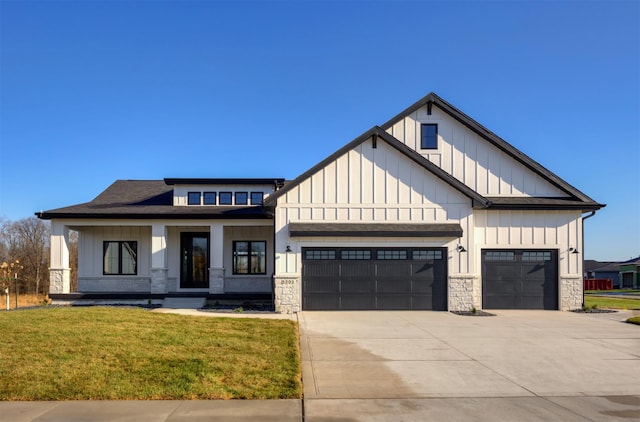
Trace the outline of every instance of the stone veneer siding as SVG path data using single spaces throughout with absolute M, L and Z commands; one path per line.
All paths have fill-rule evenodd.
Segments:
M 481 287 L 480 278 L 472 274 L 460 274 L 449 276 L 448 287 L 448 311 L 470 311 L 472 308 L 481 309 L 482 305 Z
M 70 293 L 70 269 L 56 269 L 50 268 L 50 282 L 49 293 Z
M 78 291 L 81 292 L 151 292 L 151 277 L 137 277 L 116 276 L 112 277 L 80 277 L 78 280 Z
M 583 280 L 579 277 L 560 277 L 559 283 L 560 297 L 560 310 L 567 311 L 581 308 L 583 301 Z
M 275 286 L 275 312 L 290 314 L 301 310 L 301 277 L 298 275 L 290 275 L 286 276 L 274 276 Z

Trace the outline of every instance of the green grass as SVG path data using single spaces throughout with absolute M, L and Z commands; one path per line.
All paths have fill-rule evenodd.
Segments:
M 624 289 L 603 290 L 585 290 L 585 294 L 609 293 L 630 293 L 639 294 L 640 296 L 640 290 L 636 289 L 626 288 L 622 288 Z
M 53 308 L 0 312 L 0 400 L 50 400 L 261 399 L 300 398 L 301 394 L 300 360 L 296 324 L 290 320 L 243 319 L 198 317 L 153 313 L 142 309 L 91 307 L 87 308 Z
M 595 296 L 585 295 L 585 303 L 586 307 L 592 307 L 618 309 L 640 310 L 640 299 L 636 299 L 614 298 L 609 297 Z
M 635 316 L 637 317 L 632 317 L 627 319 L 626 322 L 629 323 L 633 324 L 640 325 L 640 316 Z

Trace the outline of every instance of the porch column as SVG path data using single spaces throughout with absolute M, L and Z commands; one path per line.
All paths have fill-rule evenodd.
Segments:
M 165 224 L 152 224 L 151 249 L 151 278 L 150 293 L 166 293 L 167 289 L 167 275 L 168 269 L 166 264 L 167 260 L 167 230 Z
M 224 226 L 221 224 L 212 224 L 210 227 L 210 257 L 209 280 L 209 293 L 224 293 L 224 278 L 223 249 L 224 243 L 223 232 Z
M 70 293 L 70 277 L 69 254 L 69 228 L 61 222 L 53 220 L 51 227 L 51 237 L 50 241 L 51 245 L 50 256 L 50 293 Z

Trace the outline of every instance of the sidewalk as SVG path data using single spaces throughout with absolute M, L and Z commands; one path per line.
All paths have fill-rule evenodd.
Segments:
M 157 308 L 150 312 L 169 313 L 192 316 L 215 317 L 242 318 L 280 319 L 286 319 L 294 321 L 297 321 L 297 314 L 293 313 L 289 314 L 284 314 L 272 312 L 249 311 L 237 312 L 233 310 L 209 310 L 185 309 Z
M 249 421 L 282 422 L 302 422 L 302 400 L 206 400 L 204 401 L 78 401 L 44 402 L 0 402 L 0 420 L 10 422 L 73 422 L 77 421 L 112 422 L 164 421 L 168 422 L 187 421 L 191 422 L 206 421 L 227 421 L 242 422 Z

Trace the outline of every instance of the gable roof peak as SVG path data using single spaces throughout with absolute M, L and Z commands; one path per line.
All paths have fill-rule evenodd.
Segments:
M 509 143 L 433 92 L 431 92 L 380 126 L 385 130 L 388 130 L 394 125 L 426 105 L 434 105 L 467 128 L 535 173 L 572 197 L 589 205 L 594 209 L 600 209 L 606 205 L 600 204 L 543 166 Z

